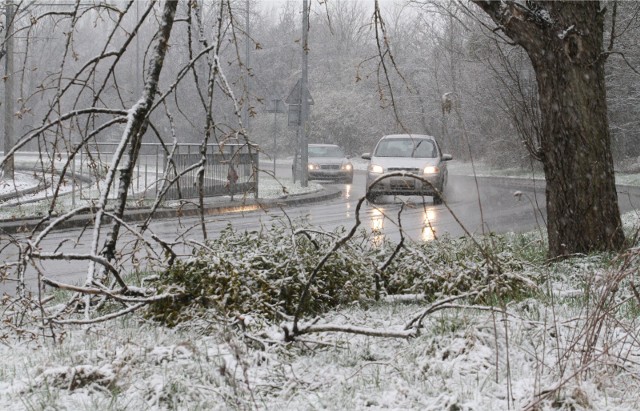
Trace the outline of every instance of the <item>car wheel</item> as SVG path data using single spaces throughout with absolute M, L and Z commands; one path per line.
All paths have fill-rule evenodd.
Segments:
M 437 191 L 438 194 L 434 194 L 433 197 L 433 201 L 434 205 L 440 205 L 443 203 L 444 193 L 446 182 L 442 181 L 443 182 L 439 185 L 435 187 Z

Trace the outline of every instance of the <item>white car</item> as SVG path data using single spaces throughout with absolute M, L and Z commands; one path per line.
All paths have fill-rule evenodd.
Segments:
M 353 166 L 349 159 L 338 145 L 332 144 L 308 144 L 308 180 L 326 180 L 343 181 L 351 185 L 353 179 Z
M 452 155 L 442 153 L 435 138 L 427 135 L 405 134 L 396 134 L 382 137 L 377 144 L 373 153 L 362 153 L 362 158 L 370 161 L 368 168 L 366 181 L 367 195 L 368 200 L 372 203 L 381 195 L 408 195 L 433 196 L 433 204 L 441 204 L 444 190 L 447 183 L 448 175 L 446 162 L 452 160 Z M 383 179 L 374 184 L 377 179 L 386 174 L 400 172 L 405 174 Z M 431 185 L 411 176 L 415 175 L 427 180 Z

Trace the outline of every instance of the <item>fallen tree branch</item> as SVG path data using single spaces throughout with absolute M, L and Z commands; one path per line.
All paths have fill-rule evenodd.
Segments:
M 448 304 L 454 301 L 465 298 L 477 295 L 480 292 L 476 291 L 472 292 L 454 296 L 440 300 L 434 302 L 426 309 L 421 313 L 413 318 L 405 327 L 405 329 L 413 328 L 415 323 L 417 322 L 416 328 L 422 328 L 422 320 L 428 315 L 432 313 L 446 308 Z
M 133 312 L 145 306 L 147 303 L 139 303 L 135 305 L 130 306 L 123 310 L 100 317 L 84 319 L 71 319 L 63 320 L 51 319 L 51 322 L 56 324 L 63 325 L 81 325 L 94 324 L 111 320 L 125 315 Z
M 328 324 L 303 326 L 299 326 L 294 335 L 292 335 L 294 323 L 291 329 L 288 325 L 284 325 L 283 328 L 285 335 L 285 341 L 292 341 L 296 336 L 313 333 L 336 332 L 363 335 L 375 337 L 392 338 L 402 338 L 407 339 L 416 337 L 418 333 L 417 329 L 393 330 L 380 330 L 366 327 L 348 326 L 332 324 Z
M 64 290 L 71 291 L 83 294 L 96 295 L 102 295 L 107 296 L 121 302 L 128 303 L 150 303 L 170 298 L 178 297 L 180 293 L 175 294 L 167 293 L 145 297 L 131 297 L 120 295 L 128 290 L 120 290 L 113 292 L 105 289 L 94 287 L 85 287 L 62 283 L 45 277 L 41 279 L 43 283 L 52 287 Z
M 316 277 L 322 268 L 333 254 L 353 237 L 361 223 L 360 212 L 362 205 L 366 198 L 362 197 L 358 202 L 356 207 L 355 214 L 356 221 L 349 232 L 344 236 L 334 243 L 332 248 L 321 260 L 314 269 L 309 278 L 301 295 L 299 304 L 294 316 L 293 326 L 294 338 L 297 331 L 297 324 L 303 312 L 303 307 L 309 293 L 309 290 Z

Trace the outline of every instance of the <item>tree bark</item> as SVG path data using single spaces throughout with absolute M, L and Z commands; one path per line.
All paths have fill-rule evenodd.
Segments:
M 543 126 L 541 141 L 541 157 L 545 171 L 548 224 L 549 254 L 553 257 L 595 251 L 617 250 L 623 246 L 624 239 L 616 191 L 607 111 L 603 51 L 604 18 L 598 2 L 527 2 L 528 7 L 512 2 L 496 2 L 472 0 L 498 24 L 503 32 L 528 53 L 536 73 Z
M 131 110 L 122 140 L 128 143 L 127 152 L 128 156 L 121 160 L 125 162 L 121 169 L 117 196 L 114 213 L 118 218 L 122 218 L 126 209 L 126 205 L 129 187 L 130 187 L 143 137 L 148 126 L 147 119 L 157 92 L 160 75 L 169 45 L 169 41 L 178 3 L 176 0 L 167 0 L 164 5 L 162 18 L 158 32 L 158 36 L 145 81 L 145 88 L 142 96 Z M 106 239 L 101 254 L 108 260 L 115 259 L 116 246 L 121 223 L 116 221 Z M 95 225 L 101 225 L 101 212 Z

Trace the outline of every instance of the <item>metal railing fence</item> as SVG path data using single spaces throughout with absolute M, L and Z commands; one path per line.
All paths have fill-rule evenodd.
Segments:
M 258 146 L 243 144 L 207 144 L 204 165 L 202 161 L 201 145 L 187 143 L 174 146 L 149 143 L 143 143 L 136 163 L 129 194 L 135 198 L 156 198 L 162 190 L 166 189 L 164 200 L 192 199 L 199 197 L 198 174 L 200 168 L 204 167 L 203 191 L 205 197 L 252 193 L 258 197 Z M 90 175 L 94 181 L 100 181 L 104 176 L 119 143 L 107 143 L 101 142 L 88 144 L 79 153 L 79 164 L 73 163 L 73 171 L 74 176 L 78 173 L 82 176 Z M 99 184 L 83 182 L 84 179 L 74 177 L 82 199 L 96 199 L 104 188 Z M 111 189 L 110 197 L 116 196 L 116 190 Z

